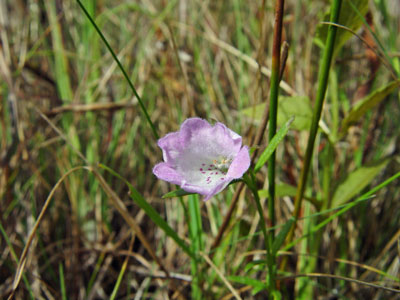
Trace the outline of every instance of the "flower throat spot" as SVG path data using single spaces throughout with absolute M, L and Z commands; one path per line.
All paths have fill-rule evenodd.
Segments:
M 213 160 L 212 164 L 208 164 L 202 163 L 200 168 L 198 170 L 204 175 L 206 175 L 206 184 L 210 184 L 215 180 L 225 180 L 225 176 L 232 162 L 232 159 L 225 158 L 221 158 L 218 160 Z

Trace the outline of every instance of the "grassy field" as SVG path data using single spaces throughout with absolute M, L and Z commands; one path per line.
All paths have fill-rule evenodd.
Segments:
M 0 299 L 354 299 L 400 299 L 400 101 L 400 6 L 398 0 L 285 1 L 281 27 L 275 24 L 275 1 L 192 1 L 180 0 L 164 1 L 28 0 L 0 1 L 0 140 Z M 164 158 L 156 140 L 170 132 L 179 130 L 180 123 L 191 117 L 200 117 L 212 123 L 221 122 L 243 137 L 243 144 L 251 147 L 252 164 L 245 176 L 206 202 L 198 194 L 162 196 L 180 188 L 156 178 L 151 169 Z M 274 159 L 263 160 L 262 154 L 272 151 L 275 118 L 280 136 Z M 277 66 L 273 49 L 281 45 L 273 37 L 278 27 L 282 32 L 281 60 Z M 339 20 L 333 24 L 335 7 L 341 1 Z M 270 119 L 267 129 L 262 125 Z

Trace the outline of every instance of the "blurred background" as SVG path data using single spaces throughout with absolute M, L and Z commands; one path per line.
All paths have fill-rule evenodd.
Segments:
M 176 187 L 156 180 L 151 168 L 163 157 L 136 98 L 104 43 L 76 1 L 48 0 L 1 0 L 0 5 L 0 151 L 1 159 L 0 182 L 0 299 L 9 295 L 23 248 L 46 199 L 60 178 L 75 167 L 102 164 L 112 169 L 134 186 L 180 236 L 189 242 L 186 198 L 161 199 L 162 195 Z M 84 0 L 84 5 L 117 55 L 138 93 L 160 137 L 177 129 L 186 118 L 195 116 L 222 122 L 243 136 L 244 144 L 251 145 L 268 99 L 274 12 L 274 1 L 203 1 L 191 0 L 154 1 Z M 168 281 L 138 238 L 109 200 L 109 196 L 93 173 L 81 168 L 64 178 L 52 197 L 50 205 L 39 226 L 27 257 L 24 277 L 15 294 L 15 299 L 108 299 L 113 292 L 115 299 L 191 299 L 191 277 L 190 259 L 131 199 L 127 185 L 109 172 L 98 170 L 145 234 L 156 254 L 176 279 Z M 400 6 L 398 0 L 352 1 L 343 1 L 342 19 L 358 36 L 339 28 L 332 69 L 306 195 L 311 200 L 306 203 L 302 216 L 317 212 L 319 199 L 325 209 L 348 203 L 362 191 L 367 191 L 400 171 L 399 158 L 399 100 L 398 79 L 400 72 Z M 394 283 L 399 277 L 399 229 L 400 209 L 398 181 L 395 181 L 324 227 L 318 239 L 309 239 L 290 250 L 288 271 L 295 274 L 311 257 L 299 258 L 299 253 L 314 253 L 311 271 L 352 277 L 384 285 Z M 296 118 L 288 135 L 277 151 L 277 182 L 278 186 L 277 223 L 284 224 L 292 213 L 294 193 L 302 164 L 316 91 L 321 54 L 326 35 L 329 1 L 289 1 L 285 3 L 283 40 L 289 44 L 288 55 L 281 83 L 278 126 L 283 125 L 293 114 Z M 245 268 L 251 261 L 260 259 L 263 240 L 258 228 L 258 217 L 253 201 L 246 190 L 242 193 L 221 245 L 211 251 L 211 247 L 231 202 L 236 186 L 231 187 L 206 203 L 201 201 L 203 251 L 207 256 L 212 253 L 214 266 L 227 276 L 240 276 L 261 280 L 265 279 L 265 267 L 255 265 Z M 305 277 L 302 284 L 292 278 L 284 283 L 287 295 L 301 294 L 306 299 L 400 299 L 396 294 L 365 286 L 326 278 L 318 279 Z M 230 299 L 232 293 L 210 266 L 203 262 L 201 267 L 208 278 L 201 283 L 204 299 Z M 231 277 L 231 282 L 244 299 L 264 299 L 265 291 L 251 294 L 252 285 Z M 257 176 L 261 196 L 265 202 L 267 181 L 265 168 Z M 366 98 L 370 105 L 355 117 L 351 110 Z M 307 222 L 318 222 L 316 217 L 299 223 L 297 238 L 305 234 Z M 366 264 L 380 270 L 390 277 L 365 270 Z M 262 149 L 268 144 L 265 139 L 257 146 Z M 336 260 L 356 261 L 360 266 Z M 301 286 L 309 291 L 300 293 Z

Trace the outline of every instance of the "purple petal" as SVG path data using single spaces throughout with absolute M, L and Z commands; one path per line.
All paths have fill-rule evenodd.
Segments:
M 182 175 L 177 172 L 170 164 L 166 163 L 158 163 L 153 169 L 153 173 L 160 179 L 174 184 L 181 185 L 184 181 Z
M 228 185 L 230 181 L 232 181 L 231 179 L 227 179 L 215 187 L 214 188 L 213 190 L 209 192 L 203 200 L 206 201 L 208 200 L 221 191 Z
M 239 151 L 241 146 L 242 140 L 240 136 L 236 134 L 221 123 L 218 123 L 212 126 L 203 120 L 195 119 L 188 119 L 182 126 L 180 134 L 181 138 L 181 142 L 185 145 L 185 152 L 190 152 L 192 155 L 201 157 L 205 159 L 208 158 L 212 161 L 221 157 L 233 158 Z
M 158 146 L 162 149 L 164 161 L 170 163 L 174 163 L 177 157 L 179 157 L 180 153 L 183 149 L 183 146 L 180 140 L 179 132 L 173 132 L 168 134 L 162 138 L 158 140 Z
M 227 176 L 232 178 L 235 179 L 242 177 L 243 175 L 247 170 L 250 166 L 250 161 L 249 150 L 247 146 L 244 146 L 239 152 L 232 162 L 230 166 L 228 171 Z
M 211 135 L 211 139 L 215 144 L 220 146 L 220 156 L 230 157 L 234 157 L 239 151 L 241 147 L 242 143 L 242 138 L 231 130 L 221 123 L 216 123 L 213 128 L 210 134 Z
M 196 135 L 200 130 L 211 128 L 211 126 L 207 121 L 200 118 L 190 118 L 186 120 L 182 123 L 182 124 L 179 132 L 182 143 L 184 144 L 192 139 L 193 136 L 196 137 Z

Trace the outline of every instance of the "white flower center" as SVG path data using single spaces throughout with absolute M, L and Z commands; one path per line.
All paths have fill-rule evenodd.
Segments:
M 221 160 L 213 160 L 213 163 L 214 167 L 224 173 L 226 173 L 229 168 L 230 165 L 232 161 L 232 159 L 224 158 L 219 159 Z
M 212 163 L 205 163 L 207 162 L 202 163 L 198 170 L 201 175 L 201 181 L 203 185 L 213 185 L 217 184 L 222 181 L 225 180 L 227 171 L 228 171 L 229 167 L 232 162 L 232 159 L 227 159 L 229 158 L 222 157 L 217 160 L 213 160 Z

